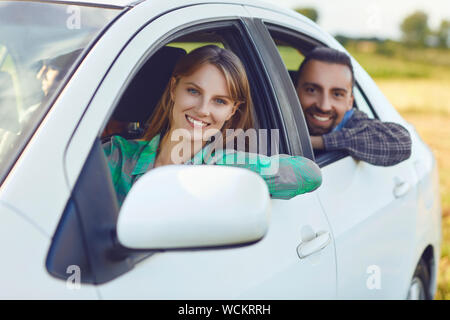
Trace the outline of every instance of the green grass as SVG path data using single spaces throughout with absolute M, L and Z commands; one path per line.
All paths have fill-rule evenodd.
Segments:
M 346 48 L 350 53 L 371 76 L 378 79 L 391 79 L 395 78 L 406 79 L 443 79 L 450 79 L 450 50 L 438 49 L 407 48 L 394 44 L 388 54 L 378 52 L 382 51 L 379 46 L 372 46 L 363 50 L 362 47 L 356 44 L 351 44 Z
M 277 46 L 278 50 L 282 59 L 286 66 L 288 70 L 298 70 L 299 67 L 304 58 L 304 57 L 300 52 L 295 49 L 291 47 L 285 46 Z

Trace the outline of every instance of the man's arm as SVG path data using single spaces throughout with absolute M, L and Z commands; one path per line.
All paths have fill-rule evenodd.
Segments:
M 346 150 L 356 159 L 380 166 L 389 166 L 394 165 L 409 158 L 411 154 L 411 138 L 409 132 L 402 126 L 398 124 L 389 122 L 383 122 L 377 119 L 370 119 L 363 111 L 355 110 L 353 116 L 341 130 L 333 132 L 323 135 L 323 144 L 325 150 Z
M 322 136 L 311 136 L 310 138 L 313 149 L 319 150 L 323 150 L 324 148 L 324 141 Z

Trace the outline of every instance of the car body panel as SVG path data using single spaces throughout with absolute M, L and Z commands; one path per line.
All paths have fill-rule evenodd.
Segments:
M 292 201 L 272 200 L 271 224 L 268 232 L 262 240 L 252 245 L 239 248 L 158 253 L 136 265 L 134 269 L 115 280 L 99 286 L 102 297 L 106 299 L 312 299 L 331 299 L 336 298 L 334 252 L 334 248 L 331 244 L 321 251 L 304 259 L 299 258 L 296 251 L 297 245 L 302 242 L 302 228 L 308 228 L 312 230 L 324 230 L 328 225 L 321 211 L 320 205 L 315 195 L 305 195 L 296 198 Z M 292 206 L 309 208 L 307 210 L 292 211 Z
M 417 191 L 413 169 L 408 162 L 387 168 L 373 166 L 367 163 L 357 162 L 349 156 L 322 168 L 324 183 L 318 193 L 335 235 L 339 285 L 338 286 L 339 298 L 348 299 L 358 298 L 363 299 L 404 299 L 415 264 L 414 250 L 417 209 L 416 203 Z M 400 177 L 410 185 L 410 190 L 403 197 L 396 199 L 393 194 L 396 177 Z M 380 285 L 371 286 L 368 282 L 376 268 Z
M 2 260 L 0 279 L 2 286 L 0 293 L 0 299 L 99 299 L 95 286 L 89 285 L 84 285 L 76 290 L 70 281 L 69 285 L 65 282 L 52 277 L 45 268 L 45 260 L 51 239 L 45 233 L 45 232 L 35 225 L 22 214 L 7 204 L 0 202 L 0 208 L 2 223 L 0 223 L 0 238 L 2 255 L 7 258 Z M 73 274 L 69 271 L 68 275 Z

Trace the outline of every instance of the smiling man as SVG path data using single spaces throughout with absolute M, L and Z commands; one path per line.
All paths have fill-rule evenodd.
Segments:
M 394 165 L 410 157 L 411 151 L 411 140 L 409 132 L 399 124 L 371 119 L 363 112 L 353 108 L 353 87 L 355 82 L 352 64 L 350 59 L 345 53 L 329 48 L 315 48 L 306 56 L 297 73 L 296 89 L 302 106 L 311 138 L 312 145 L 315 150 L 346 150 L 355 159 L 365 161 L 374 165 L 385 166 Z

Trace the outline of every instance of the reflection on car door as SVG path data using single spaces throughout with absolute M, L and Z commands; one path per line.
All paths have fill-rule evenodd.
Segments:
M 334 298 L 336 291 L 336 272 L 334 247 L 330 228 L 321 208 L 316 192 L 298 196 L 290 200 L 272 200 L 272 211 L 269 231 L 261 241 L 253 245 L 236 248 L 165 252 L 155 254 L 137 264 L 135 268 L 123 275 L 107 283 L 97 286 L 102 298 L 177 299 L 185 298 L 204 299 L 236 298 L 267 299 L 279 298 L 290 299 L 313 298 Z M 132 56 L 126 48 L 118 58 L 101 86 L 107 86 L 114 80 L 125 64 L 137 64 L 136 59 L 129 58 L 142 56 L 136 51 L 141 51 L 143 55 L 151 44 L 151 39 L 157 39 L 162 35 L 177 29 L 181 26 L 204 20 L 212 21 L 215 17 L 221 20 L 228 17 L 244 16 L 248 14 L 242 6 L 228 5 L 198 5 L 177 10 L 160 17 L 143 29 L 129 45 L 133 50 Z M 89 108 L 100 106 L 103 97 L 95 96 Z M 321 251 L 320 243 L 312 241 L 321 235 L 318 240 L 331 239 Z M 300 243 L 304 244 L 302 253 L 309 256 L 300 258 L 297 249 Z M 100 88 L 97 94 L 112 94 Z M 93 121 L 91 118 L 82 121 Z

